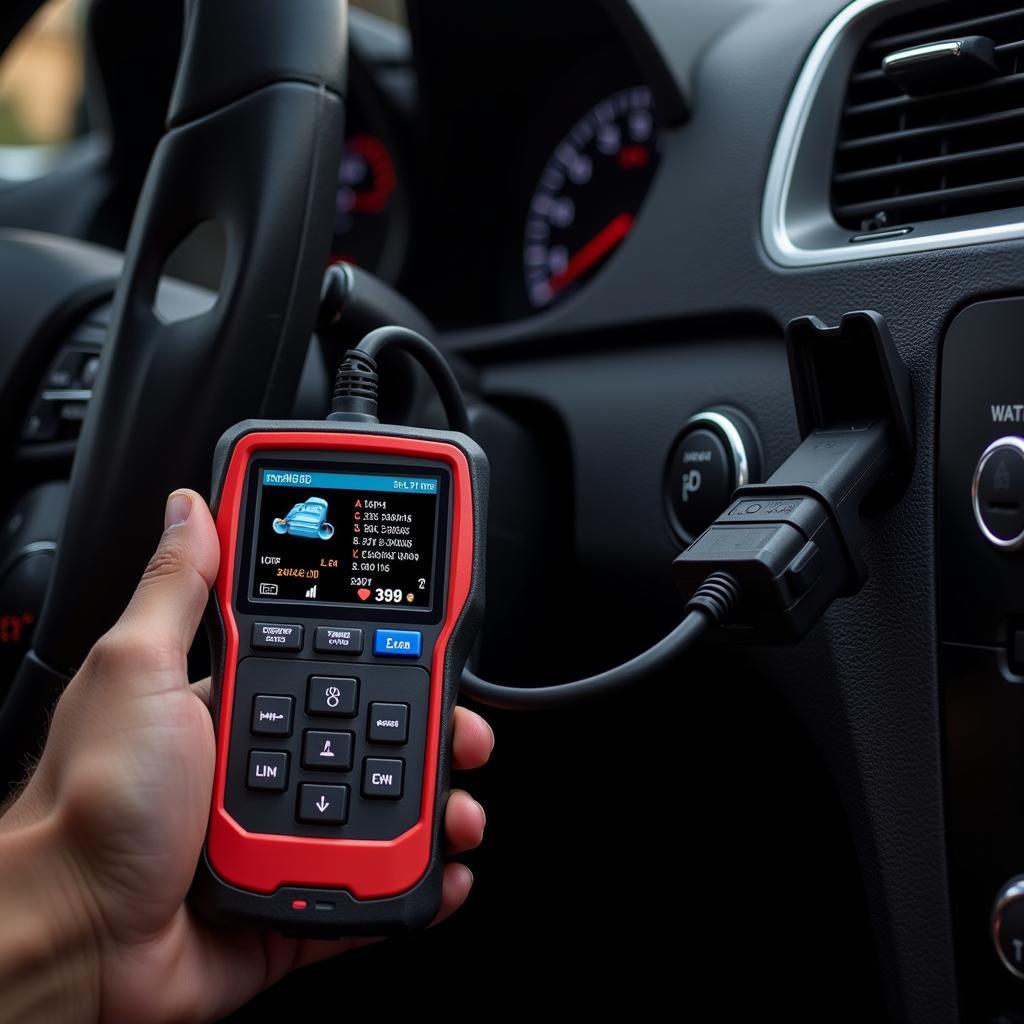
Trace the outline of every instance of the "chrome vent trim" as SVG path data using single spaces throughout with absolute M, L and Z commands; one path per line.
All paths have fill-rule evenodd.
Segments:
M 856 233 L 837 224 L 832 215 L 830 190 L 834 150 L 847 84 L 856 56 L 872 31 L 882 22 L 898 14 L 934 5 L 934 0 L 856 0 L 841 11 L 817 39 L 802 68 L 782 120 L 769 167 L 762 209 L 762 239 L 769 258 L 783 267 L 800 267 L 841 263 L 893 255 L 1024 238 L 1024 208 L 977 213 L 914 224 L 912 233 L 877 241 L 849 241 Z

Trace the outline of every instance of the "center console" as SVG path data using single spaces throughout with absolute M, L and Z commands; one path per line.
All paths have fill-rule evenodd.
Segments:
M 1024 297 L 974 303 L 960 312 L 949 326 L 942 353 L 939 418 L 937 540 L 940 635 L 939 665 L 944 719 L 950 870 L 962 1019 L 966 1021 L 1024 1021 L 1024 552 Z

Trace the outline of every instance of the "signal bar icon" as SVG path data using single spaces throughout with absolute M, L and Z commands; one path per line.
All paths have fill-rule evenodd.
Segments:
M 317 595 L 317 584 L 306 590 L 305 595 L 306 599 L 315 599 Z

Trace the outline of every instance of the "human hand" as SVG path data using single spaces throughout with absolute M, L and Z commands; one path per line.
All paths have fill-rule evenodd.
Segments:
M 200 920 L 185 901 L 207 828 L 214 766 L 214 727 L 206 706 L 208 682 L 188 686 L 185 660 L 218 568 L 219 552 L 214 522 L 200 495 L 180 490 L 169 497 L 161 541 L 127 609 L 112 629 L 100 638 L 57 705 L 44 753 L 26 788 L 0 820 L 0 918 L 0 1015 L 3 1020 L 203 1021 L 221 1017 L 297 967 L 340 953 L 367 940 L 300 940 L 257 931 L 218 929 Z M 464 791 L 453 790 L 446 809 L 445 828 L 449 854 L 472 849 L 483 839 L 484 809 Z M 475 768 L 487 762 L 494 735 L 480 716 L 461 708 L 456 711 L 453 750 L 455 768 Z M 439 921 L 457 909 L 468 895 L 473 875 L 463 864 L 446 865 Z

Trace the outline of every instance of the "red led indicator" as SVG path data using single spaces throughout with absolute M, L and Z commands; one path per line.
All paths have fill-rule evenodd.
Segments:
M 292 901 L 291 905 L 292 909 L 297 910 L 306 910 L 308 905 L 306 900 L 301 899 L 297 899 Z
M 624 146 L 620 149 L 617 157 L 619 166 L 624 169 L 641 168 L 646 167 L 650 160 L 650 153 L 647 147 L 643 145 L 629 145 Z

